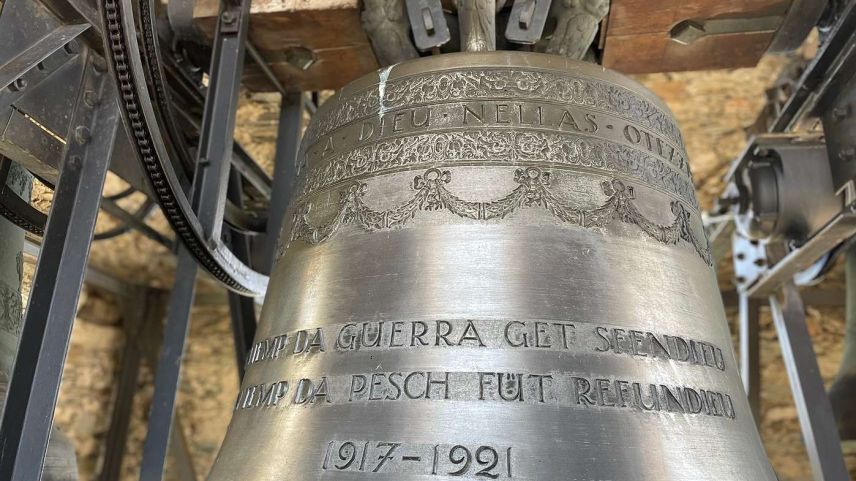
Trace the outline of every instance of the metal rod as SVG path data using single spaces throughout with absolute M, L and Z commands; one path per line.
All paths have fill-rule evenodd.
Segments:
M 143 449 L 140 476 L 140 481 L 161 481 L 175 414 L 174 408 L 180 377 L 180 370 L 190 323 L 190 313 L 193 303 L 198 266 L 194 258 L 182 244 L 178 249 L 178 259 L 174 285 L 171 292 L 163 338 L 154 381 L 155 386 L 149 416 L 147 434 Z
M 776 295 L 769 296 L 769 302 L 792 392 L 797 409 L 804 442 L 815 481 L 847 481 L 849 477 L 843 458 L 840 442 L 829 399 L 826 393 L 809 333 L 806 325 L 805 310 L 797 288 L 791 281 L 783 285 L 784 297 L 784 306 L 780 305 Z
M 187 443 L 182 426 L 182 421 L 180 413 L 176 412 L 173 421 L 169 444 L 169 453 L 175 462 L 172 466 L 176 469 L 175 475 L 183 481 L 197 481 Z M 163 309 L 159 309 L 161 317 L 153 318 L 153 322 L 148 322 L 142 326 L 139 341 L 145 360 L 153 369 L 158 365 L 159 351 L 163 344 L 161 322 Z M 162 307 L 166 305 L 166 297 L 162 297 L 158 302 Z M 195 303 L 199 296 L 194 296 Z
M 120 297 L 126 342 L 111 414 L 111 419 L 105 441 L 105 454 L 99 477 L 99 481 L 114 481 L 119 479 L 130 426 L 134 396 L 137 390 L 137 384 L 140 365 L 143 355 L 139 340 L 143 329 L 151 325 L 159 325 L 163 315 L 163 308 L 165 297 L 163 292 L 134 285 L 126 297 Z
M 114 201 L 107 199 L 103 199 L 101 207 L 107 213 L 124 223 L 124 224 L 137 230 L 144 236 L 154 241 L 171 250 L 173 247 L 173 241 L 169 239 L 143 221 L 133 215 L 122 208 Z
M 239 378 L 243 378 L 246 361 L 246 356 L 255 335 L 256 327 L 255 300 L 251 297 L 242 296 L 233 292 L 229 292 L 228 296 L 235 352 Z M 237 258 L 245 263 L 249 263 L 251 256 L 249 238 L 240 232 L 232 231 L 229 238 L 230 249 Z M 234 169 L 230 178 L 228 198 L 239 207 L 243 208 L 241 176 Z
M 208 240 L 220 240 L 227 187 L 230 169 L 240 83 L 243 66 L 247 33 L 249 26 L 249 0 L 245 0 L 236 5 L 223 3 L 215 36 L 210 72 L 210 82 L 205 104 L 194 188 L 193 206 Z
M 262 55 L 251 42 L 247 39 L 246 46 L 247 52 L 259 67 L 272 85 L 282 96 L 288 94 L 285 88 L 276 76 L 269 66 L 267 62 Z
M 756 425 L 759 425 L 760 415 L 760 353 L 759 318 L 760 304 L 758 300 L 752 299 L 742 293 L 739 297 L 739 333 L 740 373 Z
M 0 479 L 8 481 L 32 481 L 40 478 L 70 336 L 94 230 L 102 190 L 119 120 L 112 90 L 105 91 L 103 77 L 88 64 L 71 125 L 89 132 L 82 141 L 69 142 L 62 166 L 34 278 L 27 311 L 0 430 Z M 83 100 L 85 91 L 102 97 L 95 109 L 88 108 Z
M 273 172 L 273 189 L 268 213 L 267 242 L 265 249 L 265 265 L 261 266 L 263 271 L 269 273 L 276 256 L 278 237 L 282 227 L 286 210 L 291 197 L 298 169 L 297 162 L 297 152 L 300 134 L 300 129 L 303 112 L 303 95 L 292 93 L 282 97 Z

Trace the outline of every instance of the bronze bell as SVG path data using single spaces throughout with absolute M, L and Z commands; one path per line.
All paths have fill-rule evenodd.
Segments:
M 281 246 L 229 430 L 209 479 L 213 481 L 503 479 L 542 480 L 774 480 L 742 388 L 680 132 L 668 107 L 638 83 L 601 67 L 556 56 L 516 52 L 437 55 L 396 65 L 355 81 L 323 105 L 315 115 L 302 143 L 300 179 L 281 238 Z

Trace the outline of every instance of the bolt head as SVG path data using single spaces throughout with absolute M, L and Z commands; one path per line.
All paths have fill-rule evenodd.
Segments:
M 686 20 L 679 23 L 672 28 L 670 32 L 670 39 L 675 42 L 684 45 L 689 45 L 706 35 L 703 24 L 690 20 Z
M 82 145 L 86 143 L 90 140 L 91 136 L 91 132 L 87 127 L 83 126 L 77 126 L 74 131 L 74 137 L 78 144 Z
M 288 49 L 285 53 L 285 59 L 287 63 L 301 70 L 306 71 L 315 63 L 317 59 L 315 53 L 311 50 L 302 46 L 296 46 Z
M 103 73 L 107 71 L 107 65 L 106 61 L 103 57 L 97 56 L 93 56 L 92 61 L 92 66 L 96 73 Z
M 87 107 L 92 108 L 96 106 L 98 102 L 98 97 L 96 92 L 91 90 L 86 90 L 83 95 L 83 99 L 84 103 Z
M 838 156 L 840 160 L 845 161 L 851 161 L 856 159 L 856 147 L 852 146 L 847 147 L 843 148 L 839 151 Z
M 22 78 L 18 78 L 11 83 L 8 87 L 10 91 L 14 92 L 18 92 L 26 88 L 27 84 L 26 79 Z
M 849 117 L 851 110 L 850 105 L 845 105 L 847 106 L 837 107 L 832 110 L 832 118 L 836 121 L 841 121 Z
M 221 15 L 221 21 L 228 24 L 234 23 L 236 21 L 237 17 L 233 11 L 231 10 L 225 10 Z
M 69 54 L 78 54 L 80 51 L 80 44 L 77 40 L 73 40 L 64 45 L 64 50 Z

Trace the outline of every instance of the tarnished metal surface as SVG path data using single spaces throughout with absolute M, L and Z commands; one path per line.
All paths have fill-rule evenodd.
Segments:
M 467 52 L 491 51 L 496 50 L 496 0 L 469 0 L 456 3 L 460 35 L 461 50 Z
M 400 480 L 421 479 L 774 480 L 741 385 L 680 134 L 668 109 L 643 87 L 615 73 L 562 57 L 508 52 L 442 55 L 401 64 L 355 81 L 320 108 L 305 136 L 302 153 L 305 164 L 282 234 L 281 245 L 231 425 L 209 480 Z
M 590 47 L 596 36 L 602 19 L 608 14 L 610 5 L 608 0 L 563 0 L 554 7 L 558 12 L 556 29 L 551 38 L 546 51 L 553 54 L 563 55 L 573 59 L 583 59 L 589 51 Z

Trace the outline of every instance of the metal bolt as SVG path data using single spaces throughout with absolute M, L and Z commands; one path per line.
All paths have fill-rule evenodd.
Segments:
M 840 150 L 838 154 L 839 159 L 843 161 L 851 161 L 856 159 L 856 147 L 852 146 L 848 146 Z
M 706 35 L 704 25 L 694 21 L 689 20 L 685 20 L 676 25 L 671 29 L 670 34 L 671 40 L 683 45 L 688 45 L 694 42 L 700 38 Z
M 96 92 L 92 90 L 86 90 L 83 95 L 83 100 L 85 105 L 90 108 L 94 107 L 98 102 L 98 97 Z
M 77 40 L 73 40 L 68 43 L 64 45 L 64 50 L 69 54 L 76 54 L 80 52 L 80 45 L 78 41 Z
M 106 72 L 107 68 L 106 62 L 104 58 L 99 56 L 94 56 L 92 60 L 92 64 L 94 69 L 97 73 L 102 73 Z
M 90 140 L 91 136 L 91 132 L 87 127 L 83 126 L 77 126 L 74 131 L 74 137 L 78 144 L 82 145 L 86 143 Z
M 235 13 L 231 10 L 225 10 L 221 15 L 221 19 L 223 23 L 229 24 L 234 23 L 237 19 L 237 17 Z
M 22 78 L 17 78 L 19 79 L 14 80 L 8 87 L 10 91 L 15 92 L 17 92 L 22 90 L 27 87 L 27 82 L 26 80 Z
M 849 116 L 850 112 L 850 107 L 848 104 L 847 106 L 834 108 L 832 111 L 832 117 L 835 121 L 839 121 L 843 120 Z
M 82 160 L 79 156 L 75 155 L 72 155 L 68 160 L 69 166 L 73 168 L 78 168 L 82 167 Z
M 286 50 L 285 57 L 286 62 L 301 70 L 308 70 L 317 60 L 315 53 L 311 50 L 305 47 L 299 46 L 295 46 Z
M 741 261 L 745 259 L 745 254 L 741 252 L 740 252 L 736 254 L 735 257 L 737 260 L 741 260 Z

